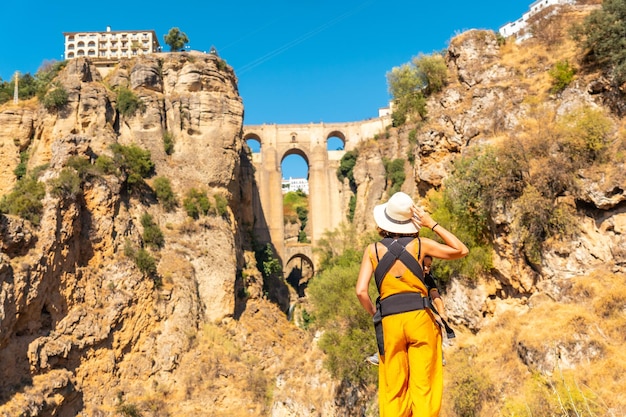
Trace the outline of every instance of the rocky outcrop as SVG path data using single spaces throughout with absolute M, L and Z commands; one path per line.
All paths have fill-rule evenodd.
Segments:
M 243 107 L 233 70 L 217 56 L 199 53 L 154 54 L 122 61 L 103 78 L 89 59 L 69 60 L 56 79 L 68 94 L 68 104 L 54 111 L 47 111 L 35 101 L 24 107 L 5 106 L 0 112 L 0 195 L 9 194 L 15 181 L 14 171 L 20 161 L 20 152 L 27 151 L 29 172 L 39 167 L 39 181 L 48 184 L 39 225 L 0 213 L 0 361 L 13 364 L 0 370 L 0 415 L 62 416 L 115 415 L 128 407 L 144 407 L 159 401 L 162 415 L 197 415 L 235 413 L 245 408 L 258 415 L 269 406 L 263 393 L 273 390 L 276 413 L 296 412 L 312 416 L 332 409 L 333 382 L 323 369 L 315 346 L 307 343 L 308 334 L 289 324 L 283 313 L 263 297 L 262 281 L 245 227 L 253 217 L 248 190 L 254 187 L 251 169 L 241 169 Z M 101 156 L 113 156 L 112 144 L 133 145 L 149 151 L 155 173 L 140 193 L 129 189 L 125 175 L 87 169 L 80 174 L 80 191 L 53 193 L 50 186 L 59 179 L 72 157 L 93 163 Z M 285 343 L 302 343 L 303 357 L 294 361 L 296 368 L 311 367 L 319 377 L 311 400 L 290 391 L 302 375 L 290 372 L 291 364 L 282 359 L 288 345 L 274 351 L 274 342 L 253 335 L 253 326 L 281 329 Z M 227 200 L 226 212 L 214 212 L 195 221 L 187 216 L 182 204 L 186 192 L 193 188 L 206 192 L 215 208 L 215 194 Z M 219 346 L 229 338 L 247 358 L 239 370 L 238 358 L 210 356 L 197 341 L 214 342 L 207 326 L 221 323 Z M 156 176 L 168 178 L 179 202 L 174 211 L 164 211 L 149 187 Z M 142 217 L 148 213 L 165 236 L 163 246 L 155 250 L 144 243 Z M 261 363 L 267 374 L 259 374 L 258 392 L 231 390 L 234 385 L 247 383 L 249 364 Z M 129 89 L 143 104 L 133 115 L 119 112 L 120 89 Z M 135 256 L 142 249 L 154 260 L 156 271 L 145 272 Z M 209 360 L 210 375 L 197 374 L 199 361 Z M 224 380 L 211 386 L 196 385 L 193 379 Z M 173 138 L 173 152 L 165 153 L 163 137 Z M 249 347 L 239 338 L 257 338 Z M 271 331 L 263 333 L 264 338 L 279 339 Z

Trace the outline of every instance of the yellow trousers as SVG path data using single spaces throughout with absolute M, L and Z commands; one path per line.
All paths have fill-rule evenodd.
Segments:
M 429 310 L 417 310 L 384 317 L 382 321 L 384 337 L 385 355 L 380 357 L 379 372 L 379 405 L 381 417 L 437 417 L 441 407 L 443 385 L 442 344 L 441 331 Z

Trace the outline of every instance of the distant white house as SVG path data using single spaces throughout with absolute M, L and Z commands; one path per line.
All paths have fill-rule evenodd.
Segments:
M 302 190 L 305 194 L 309 195 L 309 189 L 308 180 L 305 178 L 290 178 L 288 179 L 282 179 L 282 190 L 283 194 L 290 192 L 294 192 L 298 190 Z
M 576 0 L 537 0 L 530 5 L 529 11 L 523 14 L 522 17 L 513 22 L 508 23 L 501 27 L 500 26 L 499 33 L 506 38 L 514 35 L 518 36 L 516 42 L 520 42 L 531 37 L 530 33 L 524 31 L 527 27 L 529 19 L 546 8 L 554 5 L 575 4 Z
M 65 60 L 81 57 L 86 57 L 96 59 L 116 59 L 150 53 L 159 52 L 161 48 L 154 30 L 132 31 L 111 31 L 111 27 L 107 27 L 106 31 L 96 32 L 64 32 L 65 44 Z

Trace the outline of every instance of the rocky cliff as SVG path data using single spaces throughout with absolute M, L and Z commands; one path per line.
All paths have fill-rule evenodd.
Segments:
M 47 188 L 38 225 L 9 214 L 0 214 L 0 359 L 5 366 L 0 370 L 0 416 L 222 415 L 323 416 L 366 414 L 375 397 L 335 382 L 324 369 L 314 336 L 295 327 L 267 297 L 253 251 L 251 196 L 255 191 L 252 171 L 241 140 L 243 109 L 233 70 L 215 55 L 176 52 L 123 60 L 103 78 L 87 59 L 70 60 L 57 78 L 68 94 L 68 104 L 50 111 L 36 100 L 0 107 L 0 195 L 8 195 L 14 187 L 21 154 L 28 153 L 28 167 Z M 455 394 L 464 387 L 492 393 L 484 398 L 463 398 L 482 405 L 485 417 L 512 410 L 517 393 L 534 388 L 514 382 L 574 370 L 585 376 L 583 383 L 596 387 L 603 377 L 610 382 L 595 392 L 607 415 L 621 415 L 626 404 L 610 396 L 611 390 L 622 393 L 626 357 L 619 351 L 624 342 L 626 197 L 624 158 L 617 153 L 600 169 L 578 170 L 576 191 L 561 198 L 576 210 L 581 229 L 574 239 L 549 241 L 539 263 L 527 260 L 511 232 L 514 213 L 503 206 L 494 219 L 493 269 L 471 282 L 456 276 L 448 286 L 445 300 L 460 337 L 454 346 L 448 346 L 445 415 L 459 415 Z M 623 116 L 608 85 L 598 72 L 581 72 L 561 94 L 548 94 L 547 72 L 558 59 L 580 60 L 568 43 L 551 49 L 544 43 L 502 44 L 491 31 L 470 31 L 452 39 L 446 55 L 449 77 L 447 87 L 428 99 L 428 118 L 412 121 L 362 145 L 354 171 L 357 200 L 354 222 L 358 231 L 369 231 L 372 209 L 387 193 L 383 160 L 415 156 L 413 164 L 406 160 L 404 191 L 421 198 L 440 187 L 453 170 L 455 161 L 481 145 L 500 143 L 511 136 L 523 141 L 542 128 L 537 102 L 546 114 L 564 114 L 582 105 L 607 111 L 611 122 L 611 137 L 623 143 Z M 53 193 L 52 186 L 76 157 L 93 164 L 102 156 L 114 157 L 112 144 L 133 145 L 149 151 L 155 170 L 140 193 L 129 190 L 127 176 L 108 172 L 81 175 L 80 192 Z M 191 220 L 180 203 L 191 188 L 228 201 L 227 209 Z M 167 177 L 180 201 L 176 210 L 166 211 L 153 192 L 156 177 Z M 145 107 L 132 116 L 118 110 L 120 88 L 130 89 Z M 148 213 L 163 232 L 164 242 L 157 250 L 146 244 L 144 217 Z M 156 274 L 145 274 L 132 258 L 132 251 L 144 248 L 155 260 Z M 171 152 L 164 150 L 164 135 L 174 138 Z M 524 403 L 536 415 L 542 415 L 533 404 Z
M 254 179 L 249 165 L 241 165 L 243 108 L 234 71 L 217 56 L 197 52 L 148 56 L 121 61 L 104 79 L 88 59 L 69 60 L 56 79 L 69 98 L 61 108 L 47 110 L 35 100 L 15 106 L 9 105 L 0 110 L 0 194 L 7 195 L 16 183 L 15 169 L 23 152 L 28 154 L 28 172 L 38 170 L 38 182 L 48 184 L 37 226 L 11 215 L 0 215 L 0 359 L 4 365 L 0 373 L 0 416 L 61 416 L 150 415 L 263 415 L 271 409 L 274 415 L 331 415 L 333 383 L 321 367 L 320 354 L 306 334 L 288 323 L 284 314 L 263 297 L 261 279 L 245 224 L 252 224 L 250 197 Z M 113 157 L 112 144 L 137 147 L 148 151 L 155 168 L 140 193 L 130 189 L 124 173 L 88 173 L 80 176 L 80 191 L 56 194 L 49 190 L 73 157 L 93 163 L 101 156 Z M 186 192 L 192 189 L 227 200 L 226 211 L 191 219 L 180 206 Z M 163 210 L 150 186 L 155 177 L 167 178 L 179 200 L 177 210 Z M 163 233 L 164 243 L 157 249 L 145 245 L 143 217 L 148 213 Z M 129 115 L 119 111 L 120 88 L 129 89 L 143 104 L 138 112 Z M 131 255 L 140 249 L 155 261 L 156 271 L 145 273 Z M 166 133 L 173 141 L 173 148 L 166 153 L 163 140 Z M 302 369 L 314 370 L 315 378 L 302 379 Z M 292 387 L 308 386 L 306 393 Z

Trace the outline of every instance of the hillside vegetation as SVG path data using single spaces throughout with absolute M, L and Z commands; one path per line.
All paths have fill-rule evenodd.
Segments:
M 622 45 L 626 7 L 625 1 L 605 1 L 603 9 L 566 8 L 536 21 L 531 28 L 535 37 L 520 44 L 502 38 L 497 62 L 514 75 L 489 86 L 483 78 L 483 88 L 523 90 L 520 101 L 504 101 L 487 116 L 491 121 L 483 140 L 468 147 L 456 159 L 450 175 L 437 187 L 424 188 L 422 203 L 428 206 L 436 220 L 455 232 L 471 249 L 468 257 L 460 261 L 435 263 L 435 273 L 446 286 L 470 288 L 482 282 L 495 281 L 494 257 L 500 257 L 504 240 L 508 251 L 537 273 L 543 270 L 548 253 L 561 250 L 587 234 L 588 218 L 598 217 L 597 209 L 585 202 L 591 178 L 606 178 L 618 188 L 626 186 L 626 133 L 622 111 L 624 102 L 622 68 L 626 63 Z M 622 375 L 626 370 L 626 356 L 621 348 L 626 341 L 626 274 L 618 265 L 595 266 L 571 278 L 553 277 L 530 288 L 503 288 L 485 311 L 479 329 L 457 316 L 459 338 L 445 342 L 446 374 L 443 416 L 620 416 L 626 414 L 626 398 L 615 393 L 626 392 Z M 353 295 L 360 262 L 360 249 L 376 237 L 370 234 L 357 241 L 348 227 L 328 234 L 322 243 L 322 271 L 309 287 L 313 328 L 325 330 L 320 345 L 328 356 L 326 365 L 333 375 L 370 393 L 376 390 L 377 373 L 363 359 L 376 350 L 370 320 Z M 420 55 L 389 72 L 388 79 L 395 103 L 394 126 L 386 135 L 354 152 L 361 154 L 379 148 L 385 159 L 386 142 L 397 140 L 412 165 L 426 135 L 436 128 L 440 115 L 433 104 L 446 100 L 446 91 L 460 81 L 443 63 L 451 57 Z M 574 105 L 573 96 L 586 94 L 580 90 L 597 79 L 605 79 L 603 99 Z M 508 128 L 502 115 L 511 112 L 519 116 L 514 130 Z M 376 402 L 364 400 L 362 407 L 368 415 L 375 415 Z M 454 309 L 454 303 L 467 302 L 448 292 L 446 304 Z M 476 32 L 458 35 L 451 43 L 463 43 L 463 38 L 484 36 Z M 459 111 L 468 111 L 470 102 L 460 104 Z

